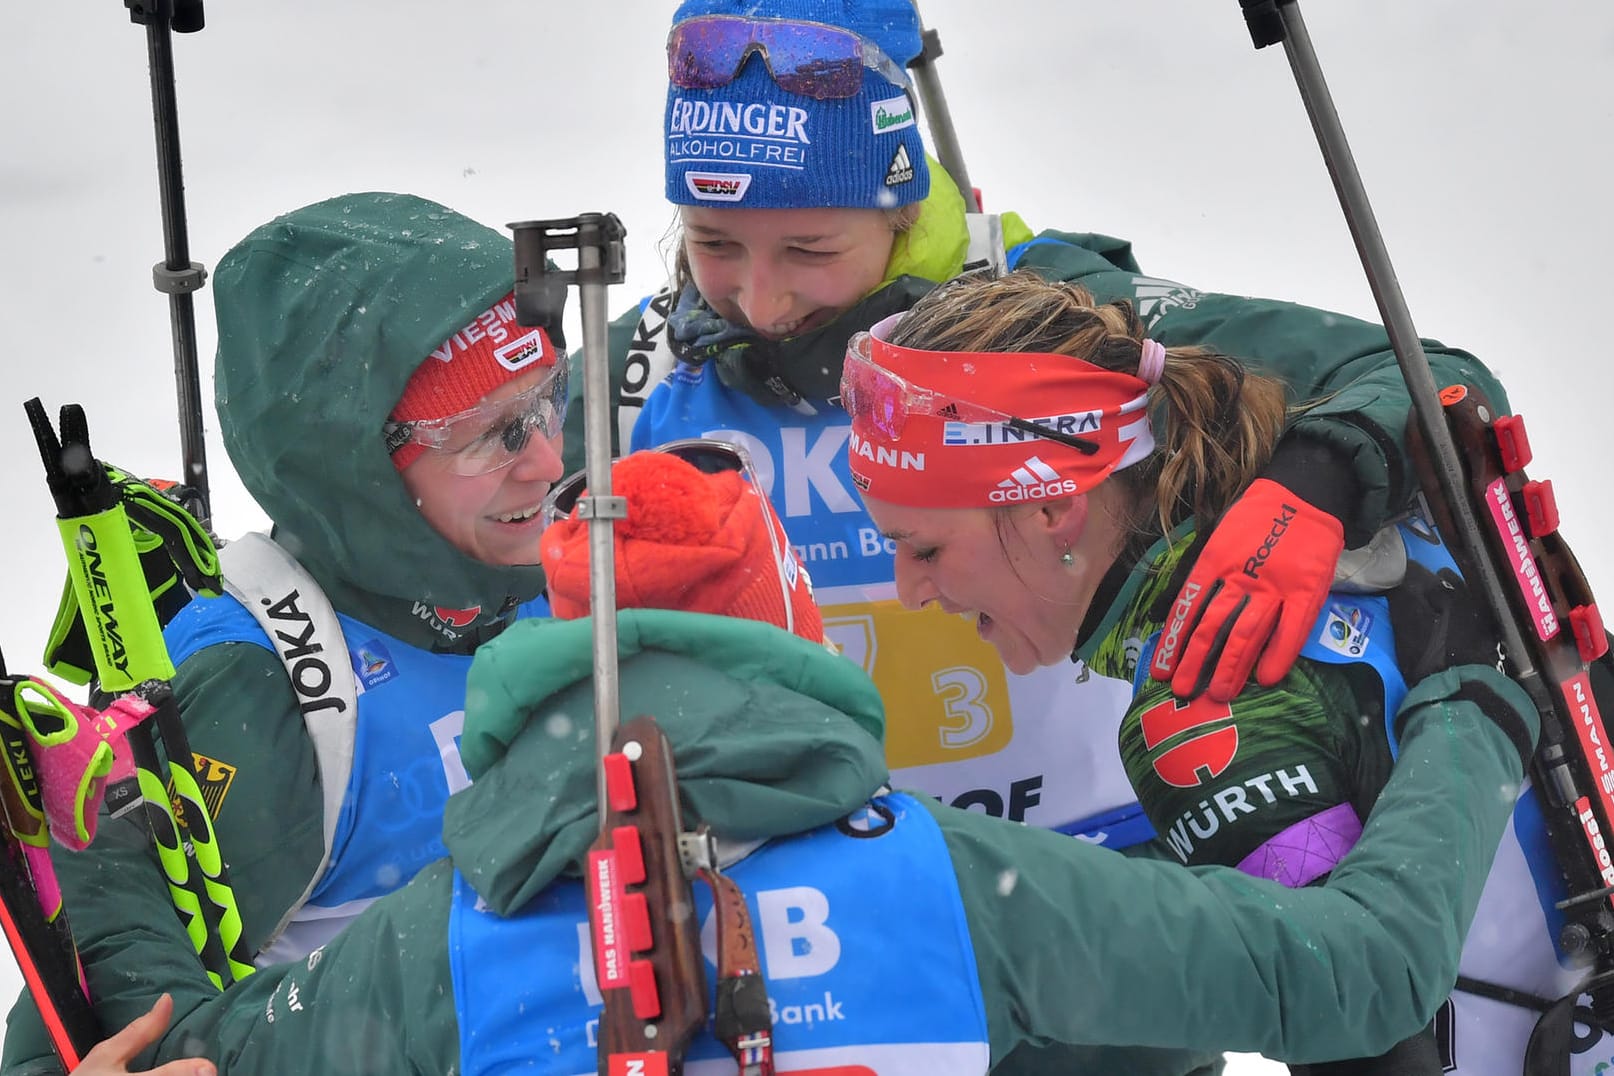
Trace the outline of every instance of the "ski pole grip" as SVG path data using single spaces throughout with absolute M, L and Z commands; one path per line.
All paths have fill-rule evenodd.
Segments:
M 175 33 L 189 33 L 201 30 L 205 24 L 202 0 L 174 0 L 170 28 Z
M 172 32 L 187 33 L 200 31 L 205 24 L 202 0 L 124 0 L 131 22 L 140 25 L 148 25 L 153 22 L 166 23 Z
M 1259 49 L 1284 41 L 1285 29 L 1279 7 L 1294 0 L 1240 0 L 1247 26 L 1255 48 Z
M 149 679 L 170 680 L 175 674 L 150 597 L 123 504 L 119 503 L 101 512 L 56 520 L 68 558 L 71 583 L 80 608 L 84 613 L 101 688 L 111 693 L 124 692 Z

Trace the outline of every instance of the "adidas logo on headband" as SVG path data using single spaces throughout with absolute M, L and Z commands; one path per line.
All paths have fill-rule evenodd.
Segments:
M 1013 503 L 1028 500 L 1042 500 L 1079 492 L 1078 483 L 1072 479 L 1064 478 L 1054 469 L 1036 455 L 1028 458 L 1006 478 L 997 483 L 997 487 L 988 496 L 993 503 Z

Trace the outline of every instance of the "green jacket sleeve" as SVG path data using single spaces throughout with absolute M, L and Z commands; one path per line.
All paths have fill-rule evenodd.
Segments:
M 1288 381 L 1291 402 L 1321 400 L 1294 423 L 1293 434 L 1319 441 L 1352 467 L 1364 496 L 1357 515 L 1344 521 L 1350 546 L 1364 541 L 1408 501 L 1418 482 L 1407 458 L 1405 435 L 1411 403 L 1393 351 L 1381 325 L 1286 302 L 1201 291 L 1177 282 L 1142 276 L 1125 241 L 1089 234 L 1045 232 L 1027 248 L 1017 265 L 1036 269 L 1049 277 L 1080 282 L 1102 302 L 1131 300 L 1154 338 L 1168 346 L 1195 344 L 1211 347 Z M 1503 412 L 1509 408 L 1504 390 L 1479 361 L 1467 353 L 1427 339 L 1423 342 L 1438 387 L 1459 381 L 1478 387 Z
M 452 998 L 444 995 L 452 980 L 446 939 L 453 871 L 445 860 L 425 868 L 410 884 L 361 914 L 330 944 L 304 960 L 265 968 L 221 993 L 205 979 L 189 948 L 172 910 L 147 903 L 148 925 L 134 923 L 105 945 L 128 945 L 156 963 L 141 970 L 125 990 L 109 990 L 105 976 L 91 976 L 103 1025 L 115 1030 L 146 1011 L 157 994 L 166 990 L 175 996 L 175 1016 L 162 1040 L 129 1066 L 136 1072 L 183 1057 L 208 1056 L 223 1073 L 440 1074 L 458 1071 L 458 1023 Z M 6 1069 L 27 1076 L 62 1073 L 53 1056 Z M 100 942 L 85 953 L 86 962 L 107 966 Z M 408 939 L 425 937 L 431 944 L 404 945 Z
M 452 892 L 452 868 L 440 860 L 422 870 L 408 885 L 370 907 L 330 943 L 301 961 L 266 968 L 201 1004 L 180 1008 L 151 1065 L 206 1053 L 222 1072 L 241 1074 L 327 1073 L 438 1076 L 459 1071 L 459 1037 L 455 1003 L 446 986 L 452 982 L 449 947 L 445 943 Z
M 1258 1052 L 1293 1063 L 1378 1054 L 1426 1024 L 1455 982 L 1461 945 L 1515 797 L 1497 791 L 1518 787 L 1519 751 L 1504 732 L 1455 693 L 1462 677 L 1482 676 L 1536 733 L 1537 718 L 1522 690 L 1499 675 L 1467 667 L 1420 682 L 1402 706 L 1402 753 L 1356 847 L 1321 886 L 1292 891 L 1225 867 L 1190 868 L 1123 857 L 1051 832 L 1008 828 L 981 816 L 934 806 L 955 862 L 986 1001 L 994 1062 L 1025 1043 L 1043 1050 L 1050 1065 L 1068 1063 L 1074 1046 L 1103 1043 Z
M 250 644 L 230 643 L 206 648 L 182 664 L 173 682 L 193 751 L 210 759 L 216 808 L 215 830 L 239 907 L 249 952 L 260 948 L 314 873 L 323 849 L 321 792 L 316 761 L 282 664 L 269 650 Z M 96 840 L 85 852 L 52 851 L 68 914 L 103 1025 L 111 1032 L 147 1008 L 155 994 L 170 989 L 181 1002 L 185 983 L 193 980 L 202 997 L 213 993 L 178 919 L 141 814 L 118 820 L 102 817 Z M 50 1055 L 39 1018 L 30 1011 L 27 1018 L 8 1021 L 2 1070 L 7 1074 L 27 1072 L 22 1063 Z M 33 1010 L 24 997 L 18 1009 Z

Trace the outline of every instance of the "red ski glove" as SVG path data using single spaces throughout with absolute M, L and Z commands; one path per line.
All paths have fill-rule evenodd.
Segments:
M 1294 663 L 1326 598 L 1345 539 L 1341 522 L 1271 479 L 1255 480 L 1225 514 L 1209 537 L 1171 609 L 1149 669 L 1156 680 L 1171 680 L 1173 694 L 1187 699 L 1206 691 L 1217 702 L 1230 701 L 1246 685 L 1253 667 L 1262 686 L 1275 685 Z

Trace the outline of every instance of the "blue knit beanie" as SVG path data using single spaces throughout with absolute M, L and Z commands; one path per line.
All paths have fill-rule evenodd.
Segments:
M 855 207 L 888 209 L 919 201 L 929 193 L 929 176 L 912 92 L 865 67 L 860 92 L 848 98 L 820 100 L 782 90 L 773 80 L 759 52 L 751 54 L 733 82 L 707 91 L 669 85 L 665 122 L 666 198 L 675 205 L 726 204 L 757 208 Z M 847 29 L 874 43 L 899 67 L 905 68 L 921 49 L 920 26 L 912 0 L 684 0 L 672 23 L 708 15 L 823 23 Z

